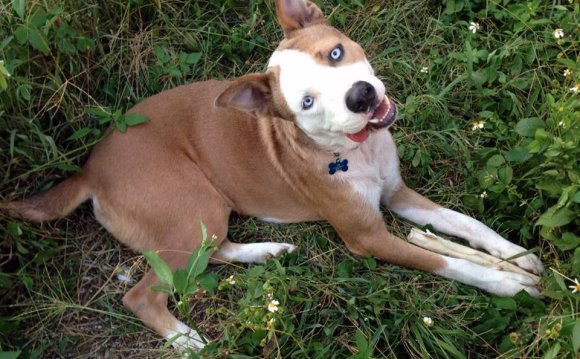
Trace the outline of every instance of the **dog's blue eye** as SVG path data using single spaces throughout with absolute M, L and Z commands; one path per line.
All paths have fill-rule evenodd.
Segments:
M 314 101 L 313 97 L 309 96 L 305 96 L 302 101 L 302 106 L 303 110 L 307 110 L 311 108 L 313 105 Z
M 331 61 L 336 62 L 340 61 L 342 59 L 344 51 L 343 46 L 340 44 L 333 48 L 329 54 L 329 57 Z

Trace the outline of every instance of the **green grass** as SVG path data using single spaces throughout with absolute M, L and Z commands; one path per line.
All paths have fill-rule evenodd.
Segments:
M 400 104 L 400 118 L 392 132 L 398 143 L 403 173 L 409 185 L 438 203 L 476 217 L 512 241 L 537 250 L 548 270 L 542 281 L 544 298 L 541 302 L 522 294 L 512 299 L 494 297 L 472 288 L 423 273 L 351 255 L 331 228 L 323 223 L 273 225 L 238 217 L 232 219 L 229 237 L 242 242 L 268 240 L 295 243 L 301 251 L 259 266 L 209 266 L 221 284 L 212 292 L 193 295 L 173 309 L 216 343 L 208 348 L 206 357 L 379 358 L 516 358 L 577 358 L 580 341 L 580 297 L 568 288 L 580 276 L 579 205 L 580 201 L 579 96 L 569 90 L 580 82 L 579 3 L 531 1 L 380 1 L 323 1 L 319 4 L 332 23 L 361 44 L 392 97 Z M 263 69 L 281 36 L 270 1 L 160 1 L 133 0 L 102 3 L 64 0 L 13 0 L 0 5 L 0 199 L 21 198 L 46 189 L 77 170 L 106 128 L 124 121 L 122 116 L 104 116 L 96 108 L 119 114 L 149 95 L 187 82 L 211 78 L 224 79 Z M 176 354 L 121 306 L 121 299 L 129 284 L 117 279 L 120 271 L 136 281 L 147 267 L 143 257 L 119 245 L 93 219 L 89 206 L 84 206 L 65 219 L 37 226 L 0 215 L 0 358 L 9 358 L 8 352 L 20 352 L 20 358 L 117 357 L 172 357 Z M 410 226 L 386 211 L 384 219 L 392 232 L 404 238 Z M 269 293 L 280 302 L 280 311 L 270 315 L 265 309 Z M 476 34 L 468 30 L 470 20 L 481 24 Z M 473 130 L 473 121 L 485 121 L 483 128 Z M 563 29 L 564 38 L 554 38 L 554 30 Z M 228 286 L 225 279 L 233 274 L 236 284 Z M 433 326 L 424 325 L 423 317 L 432 317 Z

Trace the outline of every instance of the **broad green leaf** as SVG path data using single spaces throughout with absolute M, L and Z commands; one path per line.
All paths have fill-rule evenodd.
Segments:
M 574 355 L 577 355 L 580 350 L 580 320 L 577 320 L 574 326 L 572 333 L 572 342 L 574 350 Z
M 580 238 L 576 235 L 575 234 L 570 232 L 567 232 L 562 235 L 561 239 L 558 239 L 554 241 L 554 243 L 560 250 L 565 251 L 573 249 L 580 247 Z
M 197 63 L 200 59 L 201 57 L 201 53 L 197 53 L 189 53 L 186 58 L 186 63 L 193 65 Z
M 545 180 L 538 182 L 535 186 L 536 188 L 546 192 L 549 196 L 555 197 L 559 196 L 563 189 L 561 183 L 557 181 L 551 180 Z
M 366 268 L 372 271 L 376 269 L 377 267 L 377 262 L 375 258 L 373 257 L 368 257 L 364 259 L 363 263 Z
M 25 0 L 12 0 L 12 6 L 14 10 L 21 19 L 24 19 L 25 5 Z
M 17 87 L 17 92 L 20 97 L 26 101 L 29 101 L 31 98 L 30 89 L 31 91 L 32 86 L 28 84 L 24 84 Z
M 527 137 L 534 137 L 535 133 L 538 128 L 544 128 L 545 126 L 544 122 L 540 119 L 536 117 L 531 117 L 533 118 L 528 118 L 520 120 L 517 124 L 515 128 L 515 132 L 522 136 Z
M 173 285 L 176 291 L 181 294 L 186 294 L 186 291 L 189 284 L 189 280 L 190 278 L 188 275 L 187 271 L 184 269 L 178 269 L 174 272 L 173 277 Z
M 495 155 L 488 159 L 487 164 L 487 166 L 494 167 L 498 167 L 505 163 L 505 160 L 503 156 L 498 154 L 499 155 Z
M 85 128 L 82 128 L 76 131 L 70 136 L 66 139 L 69 140 L 75 140 L 80 139 L 86 137 L 90 132 L 91 134 L 92 130 L 91 128 Z
M 512 168 L 508 166 L 509 167 L 503 167 L 498 170 L 498 174 L 500 181 L 504 183 L 505 184 L 510 184 L 512 180 L 513 176 L 513 172 Z
M 124 122 L 116 121 L 115 124 L 116 128 L 122 133 L 125 133 L 127 129 L 127 124 Z
M 517 307 L 517 303 L 516 302 L 513 298 L 503 297 L 492 297 L 491 302 L 499 309 L 506 309 L 511 311 L 515 311 Z
M 536 225 L 540 225 L 550 227 L 559 227 L 567 224 L 571 222 L 577 215 L 575 212 L 567 208 L 560 208 L 552 207 L 542 214 L 536 223 Z
M 127 113 L 129 114 L 125 114 L 123 118 L 126 125 L 129 126 L 133 126 L 141 124 L 146 122 L 150 119 L 146 116 L 141 114 L 133 113 Z
M 85 109 L 85 113 L 86 113 L 93 116 L 100 117 L 111 117 L 111 112 L 109 108 L 97 107 L 91 107 Z
M 0 353 L 0 359 L 16 359 L 20 356 L 21 352 L 22 351 L 3 351 L 1 352 Z
M 478 195 L 466 195 L 462 197 L 463 204 L 467 207 L 476 210 L 483 213 L 484 207 L 483 199 Z
M 75 46 L 77 50 L 83 52 L 87 51 L 94 50 L 96 46 L 94 40 L 85 37 L 81 37 L 76 40 Z
M 20 45 L 24 45 L 27 42 L 28 38 L 28 29 L 29 28 L 24 25 L 18 25 L 15 31 L 14 30 L 14 35 L 17 41 Z
M 572 259 L 572 271 L 579 273 L 580 271 L 580 247 L 574 251 L 574 255 Z
M 543 359 L 554 359 L 558 358 L 558 355 L 560 351 L 561 347 L 560 343 L 558 342 L 556 342 L 551 348 L 546 351 L 543 357 Z
M 528 150 L 527 148 L 523 147 L 517 147 L 513 149 L 512 150 L 503 152 L 504 158 L 508 161 L 510 162 L 521 163 L 526 161 L 532 157 L 532 155 Z
M 7 230 L 10 235 L 14 237 L 19 237 L 21 236 L 23 232 L 18 223 L 13 222 L 9 222 L 7 226 Z
M 202 245 L 195 250 L 190 258 L 188 262 L 187 272 L 191 278 L 195 278 L 204 271 L 207 267 L 210 258 L 213 252 L 210 248 Z
M 215 273 L 201 273 L 196 279 L 202 289 L 208 291 L 212 295 L 219 285 L 219 276 Z
M 465 51 L 467 70 L 468 75 L 471 79 L 473 72 L 474 52 L 469 41 L 465 41 Z
M 144 251 L 143 254 L 154 271 L 158 278 L 161 283 L 168 285 L 173 285 L 173 274 L 171 270 L 164 260 L 155 252 L 151 251 Z
M 36 49 L 42 52 L 44 55 L 48 55 L 49 51 L 48 42 L 46 38 L 42 32 L 38 28 L 32 27 L 28 27 L 28 42 Z
M 355 339 L 357 347 L 359 354 L 365 353 L 368 351 L 369 345 L 363 333 L 359 330 L 357 330 L 355 334 Z

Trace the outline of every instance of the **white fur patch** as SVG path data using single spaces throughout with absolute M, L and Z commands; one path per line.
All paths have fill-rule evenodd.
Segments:
M 273 217 L 261 217 L 259 219 L 265 222 L 276 224 L 284 223 L 288 223 L 280 219 Z
M 353 84 L 359 81 L 365 81 L 374 87 L 379 99 L 383 98 L 385 93 L 384 85 L 374 74 L 372 68 L 366 59 L 351 64 L 333 67 L 319 64 L 308 54 L 299 50 L 289 49 L 274 52 L 269 61 L 268 67 L 279 66 L 280 70 L 280 90 L 288 106 L 295 115 L 297 120 L 297 125 L 318 144 L 333 152 L 342 152 L 356 148 L 359 144 L 347 138 L 345 133 L 357 133 L 367 125 L 369 115 L 353 113 L 346 107 L 346 94 Z M 304 110 L 301 103 L 306 95 L 313 97 L 314 103 L 311 108 Z
M 181 321 L 177 321 L 176 327 L 172 330 L 166 335 L 166 339 L 172 342 L 173 347 L 180 351 L 185 351 L 189 349 L 195 352 L 201 350 L 205 346 L 204 342 L 199 334 L 194 330 L 189 327 Z
M 340 155 L 348 160 L 349 168 L 347 172 L 339 172 L 332 176 L 337 179 L 348 181 L 356 192 L 363 197 L 366 202 L 378 211 L 379 209 L 381 195 L 392 192 L 399 187 L 402 181 L 399 170 L 399 162 L 394 142 L 390 133 L 387 129 L 381 129 L 371 133 L 369 137 L 356 149 Z
M 507 272 L 485 267 L 466 260 L 447 257 L 443 257 L 447 263 L 446 267 L 436 271 L 436 274 L 485 290 L 491 293 L 503 296 L 512 296 L 522 290 L 526 290 L 529 294 L 538 297 L 540 292 L 534 287 L 537 284 L 535 280 L 525 275 L 512 272 Z
M 286 252 L 291 253 L 295 251 L 297 247 L 291 244 L 283 243 L 266 242 L 264 243 L 259 243 L 237 244 L 232 248 L 220 248 L 216 254 L 217 257 L 229 262 L 254 263 L 265 263 L 269 258 L 278 256 Z

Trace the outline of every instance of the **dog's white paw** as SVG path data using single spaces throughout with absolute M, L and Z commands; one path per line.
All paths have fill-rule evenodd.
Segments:
M 205 347 L 205 343 L 207 339 L 203 340 L 199 333 L 182 322 L 180 321 L 176 321 L 174 329 L 172 330 L 166 335 L 166 339 L 171 342 L 171 344 L 184 358 L 189 357 L 189 354 L 193 352 L 198 352 Z
M 503 296 L 513 296 L 520 291 L 524 290 L 534 297 L 540 297 L 540 293 L 536 286 L 538 284 L 535 280 L 528 276 L 512 272 L 507 272 L 496 270 L 491 270 L 495 272 L 491 277 L 490 281 L 486 284 L 487 288 L 483 288 L 492 293 Z
M 257 262 L 264 263 L 271 258 L 278 257 L 286 253 L 292 253 L 296 251 L 297 247 L 291 244 L 285 243 L 280 243 L 269 242 L 265 243 L 261 243 L 259 249 L 263 251 L 261 256 L 262 260 L 258 259 Z
M 439 270 L 436 273 L 445 277 L 459 281 L 482 289 L 494 294 L 504 296 L 512 296 L 522 290 L 524 290 L 534 297 L 541 297 L 537 287 L 538 281 L 526 275 L 512 272 L 502 271 L 484 266 L 462 259 L 446 257 L 447 266 Z
M 525 270 L 539 275 L 544 272 L 544 267 L 540 259 L 536 255 L 532 254 L 528 254 L 524 256 L 518 257 L 510 261 Z M 492 255 L 496 257 L 505 259 L 516 256 L 518 254 L 526 251 L 526 249 L 520 246 L 508 242 L 508 245 L 502 246 L 502 248 L 494 248 L 489 251 Z

